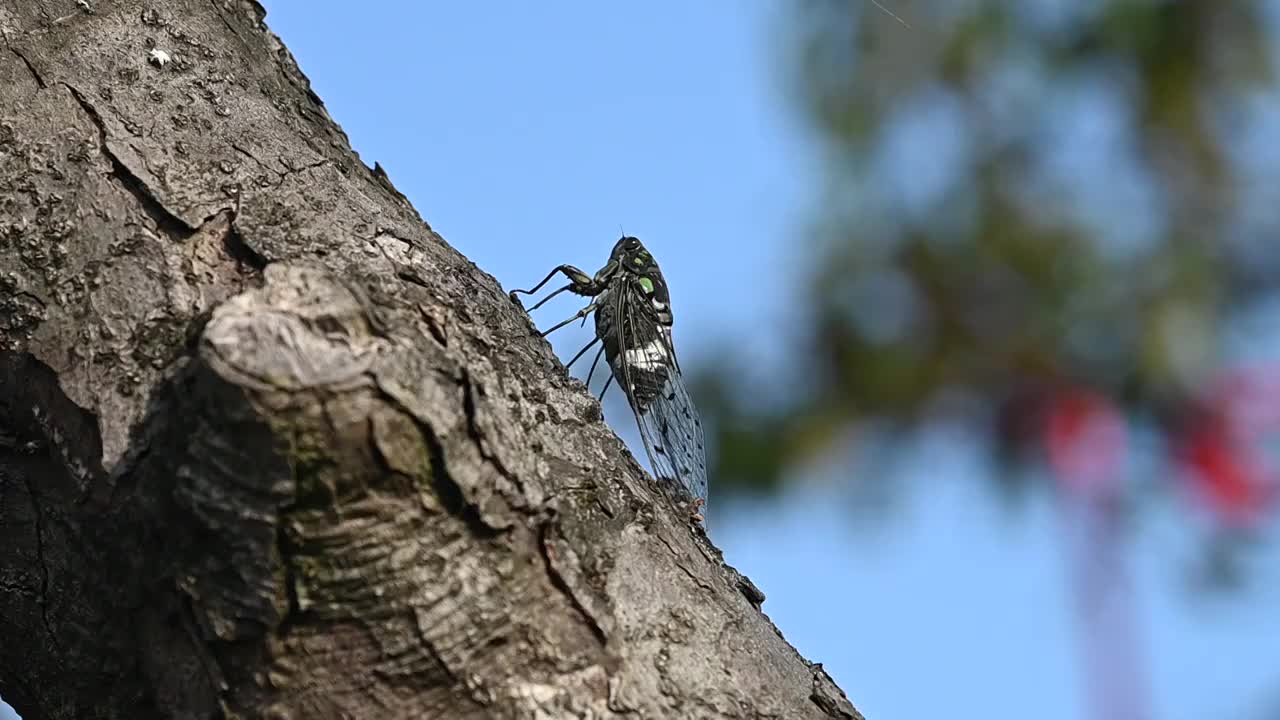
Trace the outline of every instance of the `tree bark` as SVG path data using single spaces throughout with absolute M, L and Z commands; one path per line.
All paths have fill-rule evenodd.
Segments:
M 760 591 L 728 566 L 700 528 L 641 469 L 602 420 L 600 409 L 496 283 L 433 233 L 382 172 L 362 164 L 252 0 L 21 0 L 0 5 L 0 499 L 0 694 L 28 720 L 66 718 L 859 718 L 825 672 L 801 658 L 760 611 Z

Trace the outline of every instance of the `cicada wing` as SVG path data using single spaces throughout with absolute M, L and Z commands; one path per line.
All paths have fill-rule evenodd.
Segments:
M 615 375 L 620 379 L 635 417 L 656 477 L 677 482 L 691 497 L 705 501 L 707 496 L 707 479 L 703 430 L 691 398 L 684 385 L 674 351 L 670 327 L 660 324 L 644 310 L 645 299 L 628 286 L 614 289 L 612 330 L 616 333 L 617 349 L 612 364 Z

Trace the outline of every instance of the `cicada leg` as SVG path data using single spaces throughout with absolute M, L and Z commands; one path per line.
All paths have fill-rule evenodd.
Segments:
M 513 301 L 518 303 L 517 294 L 535 294 L 557 274 L 562 273 L 570 280 L 570 284 L 558 289 L 530 308 L 530 312 L 540 307 L 553 297 L 566 290 L 585 295 L 595 295 L 600 291 L 597 287 L 598 283 L 590 276 L 580 269 L 568 264 L 556 267 L 540 282 L 529 290 L 517 289 L 511 291 L 509 295 Z
M 598 342 L 601 340 L 597 337 L 581 349 L 565 366 L 567 370 L 588 350 Z M 598 352 L 596 359 L 598 362 L 599 354 Z M 590 373 L 587 380 L 589 385 Z M 595 362 L 591 368 L 594 369 Z M 602 347 L 600 352 L 604 352 Z

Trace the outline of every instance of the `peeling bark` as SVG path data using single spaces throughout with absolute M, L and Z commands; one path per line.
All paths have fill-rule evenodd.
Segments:
M 764 597 L 645 475 L 601 418 L 600 409 L 496 283 L 430 230 L 382 171 L 362 164 L 252 0 L 93 3 L 20 2 L 0 7 L 0 479 L 0 694 L 26 718 L 266 717 L 614 718 L 859 718 L 825 672 L 801 659 L 759 610 Z M 151 50 L 163 50 L 173 62 L 149 63 Z

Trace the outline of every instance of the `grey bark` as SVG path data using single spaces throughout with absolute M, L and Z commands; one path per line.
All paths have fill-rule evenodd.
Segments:
M 381 171 L 362 164 L 252 0 L 29 0 L 0 4 L 0 676 L 0 694 L 28 720 L 71 718 L 860 718 L 823 670 L 797 655 L 758 608 L 761 597 L 639 467 L 603 421 L 598 407 L 496 283 L 431 231 Z

